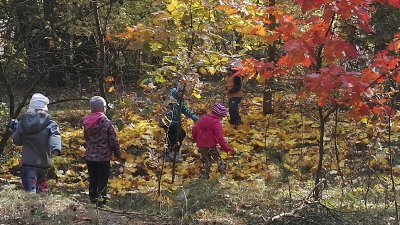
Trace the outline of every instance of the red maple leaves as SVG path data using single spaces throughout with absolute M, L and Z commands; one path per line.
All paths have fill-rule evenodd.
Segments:
M 388 4 L 394 7 L 400 8 L 400 0 L 296 0 L 303 13 L 315 10 L 319 13 L 301 19 L 284 13 L 273 7 L 268 7 L 268 13 L 273 14 L 277 22 L 276 29 L 267 32 L 274 34 L 272 38 L 264 32 L 262 36 L 256 32 L 251 33 L 265 39 L 268 45 L 279 39 L 283 44 L 283 54 L 274 62 L 268 62 L 252 59 L 243 60 L 243 67 L 237 72 L 250 78 L 257 74 L 267 79 L 277 75 L 287 75 L 292 68 L 304 67 L 308 72 L 302 79 L 303 85 L 299 94 L 305 94 L 311 97 L 314 96 L 318 105 L 323 106 L 328 103 L 344 105 L 348 107 L 352 116 L 357 117 L 371 113 L 376 114 L 388 113 L 390 108 L 386 99 L 376 93 L 377 87 L 390 77 L 400 83 L 400 73 L 399 69 L 400 59 L 400 33 L 396 34 L 385 50 L 378 53 L 371 59 L 360 53 L 358 47 L 347 41 L 345 36 L 336 27 L 338 23 L 350 24 L 368 33 L 373 33 L 374 29 L 370 25 L 370 16 L 375 10 L 373 4 Z M 364 69 L 356 71 L 350 71 L 344 66 L 348 60 L 357 60 L 359 56 L 368 61 Z

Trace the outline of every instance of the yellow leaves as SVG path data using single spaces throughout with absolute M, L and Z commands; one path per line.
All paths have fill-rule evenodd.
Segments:
M 254 140 L 253 139 L 251 143 L 256 146 L 265 147 L 266 147 L 266 143 L 262 141 Z
M 149 43 L 151 51 L 156 51 L 160 50 L 163 46 L 160 42 L 156 41 L 150 41 Z
M 1 164 L 0 169 L 0 173 L 6 172 L 11 168 L 15 167 L 19 165 L 20 159 L 17 157 L 13 157 L 9 160 L 8 160 Z
M 138 181 L 139 185 L 145 186 L 148 187 L 154 188 L 158 186 L 158 182 L 154 179 L 139 178 Z
M 367 124 L 368 124 L 368 118 L 362 118 L 361 121 L 362 123 Z
M 240 152 L 251 152 L 253 149 L 253 147 L 248 145 L 240 144 L 236 142 L 232 142 L 231 145 L 234 149 L 235 151 Z
M 167 8 L 167 10 L 171 12 L 175 10 L 178 6 L 179 4 L 177 0 L 171 0 L 170 4 L 168 4 L 166 8 Z
M 202 66 L 199 70 L 199 73 L 203 75 L 207 74 L 207 70 L 203 67 Z
M 214 75 L 216 71 L 214 67 L 208 67 L 208 70 L 211 75 Z
M 253 114 L 253 113 L 248 115 L 247 117 L 248 119 L 253 121 L 256 120 L 260 120 L 264 118 L 264 116 L 261 112 L 259 113 Z
M 72 177 L 77 175 L 75 171 L 73 170 L 67 170 L 65 173 L 65 175 L 70 176 Z
M 267 35 L 266 32 L 266 31 L 265 27 L 261 26 L 257 26 L 255 29 L 255 34 L 256 34 L 263 37 Z
M 114 189 L 115 190 L 120 192 L 126 190 L 126 189 L 130 189 L 134 186 L 135 186 L 134 182 L 130 180 L 121 178 L 114 178 L 109 180 L 109 184 L 110 188 Z
M 129 162 L 133 162 L 135 161 L 135 157 L 131 154 L 124 152 L 121 153 L 121 158 L 122 158 Z
M 197 99 L 200 99 L 201 97 L 201 95 L 197 92 L 193 92 L 192 95 L 193 96 Z
M 126 176 L 131 176 L 134 172 L 134 170 L 130 168 L 124 167 L 120 169 L 123 171 L 119 171 Z

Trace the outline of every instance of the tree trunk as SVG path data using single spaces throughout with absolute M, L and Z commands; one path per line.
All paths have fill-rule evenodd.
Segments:
M 263 98 L 263 114 L 272 114 L 273 112 L 273 107 L 272 102 L 273 92 L 271 86 L 271 82 L 267 81 L 266 81 L 264 89 Z M 272 43 L 268 48 L 267 53 L 267 57 L 269 61 L 275 61 L 276 55 L 276 49 L 274 43 Z M 271 23 L 267 29 L 274 30 L 276 26 L 276 19 L 274 15 L 270 13 L 269 17 L 269 21 L 270 19 Z M 275 4 L 275 0 L 270 0 L 268 6 L 270 7 L 274 7 L 276 3 Z
M 107 70 L 106 64 L 105 51 L 104 36 L 104 32 L 101 27 L 99 13 L 98 8 L 98 4 L 97 0 L 92 0 L 91 2 L 93 14 L 95 21 L 96 33 L 98 44 L 98 53 L 99 55 L 98 64 L 100 71 L 100 75 L 98 79 L 99 85 L 99 90 L 100 96 L 102 96 L 105 100 L 106 98 L 105 87 L 104 80 L 106 73 L 106 68 Z
M 315 186 L 319 185 L 320 179 L 322 168 L 323 163 L 324 145 L 324 139 L 325 125 L 325 121 L 323 113 L 323 109 L 322 107 L 318 107 L 319 117 L 320 125 L 319 129 L 320 133 L 319 138 L 319 158 L 318 165 L 315 178 Z M 320 193 L 320 189 L 318 188 L 316 188 L 314 192 L 314 199 L 315 201 L 319 201 Z

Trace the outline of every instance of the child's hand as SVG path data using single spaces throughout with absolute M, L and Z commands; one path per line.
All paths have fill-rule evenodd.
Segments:
M 227 155 L 233 155 L 234 153 L 234 149 L 228 149 L 230 150 L 225 150 L 223 151 L 227 153 Z
M 52 154 L 55 156 L 60 156 L 61 155 L 61 151 L 57 149 L 56 149 L 52 151 Z
M 18 125 L 18 120 L 16 119 L 12 119 L 9 123 L 8 125 L 9 129 L 12 133 L 16 131 L 17 123 Z

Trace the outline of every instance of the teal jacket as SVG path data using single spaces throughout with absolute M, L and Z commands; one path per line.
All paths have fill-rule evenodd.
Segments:
M 194 121 L 195 122 L 200 118 L 196 115 L 194 113 L 189 107 L 187 101 L 186 101 L 179 96 L 178 96 L 176 88 L 172 88 L 169 92 L 169 96 L 171 100 L 167 107 L 166 118 L 165 118 L 167 122 L 163 121 L 164 125 L 168 127 L 175 124 L 181 124 L 181 120 L 182 118 L 181 114 L 183 114 Z

